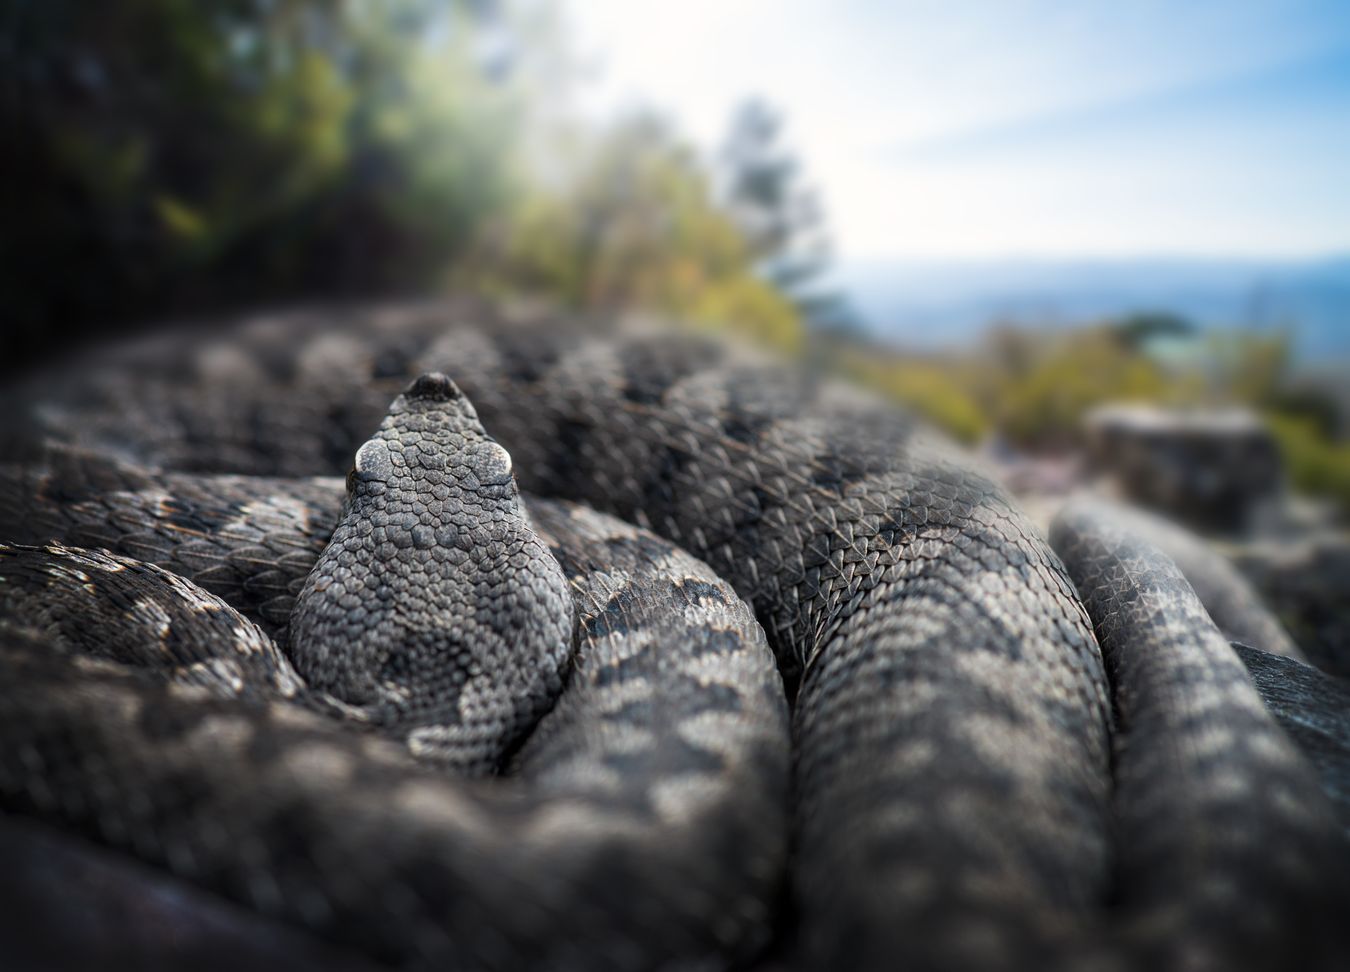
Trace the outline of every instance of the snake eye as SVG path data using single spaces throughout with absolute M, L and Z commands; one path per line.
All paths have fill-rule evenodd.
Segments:
M 476 449 L 473 459 L 473 467 L 476 475 L 480 482 L 486 485 L 503 485 L 511 482 L 512 472 L 512 460 L 508 451 L 496 441 L 487 441 Z
M 392 473 L 392 463 L 388 448 L 384 442 L 377 438 L 365 442 L 356 453 L 353 469 L 349 477 L 349 487 L 357 480 L 368 481 L 386 481 Z

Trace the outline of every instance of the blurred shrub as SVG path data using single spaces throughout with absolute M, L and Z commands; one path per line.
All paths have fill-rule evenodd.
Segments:
M 753 249 L 727 211 L 713 197 L 708 176 L 695 155 L 661 119 L 648 113 L 629 117 L 610 128 L 571 140 L 572 152 L 552 154 L 553 179 L 537 179 L 484 243 L 460 281 L 495 291 L 524 291 L 542 294 L 579 307 L 655 311 L 682 320 L 734 331 L 783 350 L 797 351 L 803 339 L 799 312 L 783 292 L 757 274 Z
M 1084 414 L 1095 406 L 1112 402 L 1135 401 L 1187 407 L 1244 405 L 1265 416 L 1279 442 L 1291 483 L 1298 491 L 1331 499 L 1350 515 L 1350 445 L 1337 438 L 1342 419 L 1337 402 L 1326 390 L 1299 384 L 1291 374 L 1288 335 L 1234 331 L 1199 333 L 1181 320 L 1163 315 L 1141 315 L 1125 321 L 1066 331 L 1041 331 L 1004 325 L 989 332 L 978 345 L 963 354 L 925 357 L 877 348 L 854 336 L 829 359 L 838 370 L 912 408 L 960 440 L 971 444 L 992 433 L 1027 451 L 1054 451 L 1077 444 Z
M 977 346 L 960 355 L 922 356 L 877 348 L 856 335 L 842 337 L 845 347 L 829 356 L 833 367 L 917 411 L 960 440 L 971 444 L 992 433 L 1027 451 L 1056 451 L 1076 444 L 1085 412 L 1110 402 L 1135 401 L 1177 406 L 1244 405 L 1268 417 L 1282 449 L 1292 485 L 1303 492 L 1332 498 L 1350 514 L 1350 446 L 1336 439 L 1340 424 L 1338 404 L 1326 391 L 1299 385 L 1292 377 L 1287 335 L 1230 331 L 1201 333 L 1176 317 L 1152 314 L 1065 332 L 1003 326 L 989 331 Z
M 1276 388 L 1265 403 L 1270 412 L 1277 415 L 1303 420 L 1323 441 L 1332 441 L 1345 438 L 1347 416 L 1343 415 L 1341 405 L 1326 389 L 1298 383 L 1291 383 Z
M 1166 397 L 1170 383 L 1162 368 L 1116 329 L 1104 326 L 1051 336 L 1004 330 L 992 336 L 992 347 L 985 357 L 984 404 L 1005 439 L 1027 448 L 1058 448 L 1073 442 L 1078 437 L 1081 418 L 1090 408 L 1112 401 L 1157 401 Z
M 1343 515 L 1350 515 L 1350 445 L 1328 440 L 1319 430 L 1315 422 L 1298 416 L 1271 414 L 1267 419 L 1277 440 L 1291 481 L 1297 490 L 1334 500 Z
M 1122 400 L 1156 401 L 1175 393 L 1180 386 L 1136 341 L 1137 334 L 1106 326 L 1051 333 L 1004 326 L 991 331 L 979 345 L 963 355 L 938 357 L 901 354 L 858 345 L 833 357 L 836 368 L 917 411 L 960 440 L 972 444 L 993 431 L 1012 444 L 1031 450 L 1060 449 L 1076 441 L 1083 415 L 1095 405 Z
M 1257 406 L 1267 406 L 1273 403 L 1287 384 L 1289 375 L 1290 351 L 1288 336 L 1283 334 L 1273 335 L 1231 330 L 1209 333 L 1199 347 L 1203 367 L 1211 387 L 1211 394 L 1221 400 Z
M 851 352 L 836 357 L 835 366 L 854 379 L 877 390 L 928 419 L 958 441 L 972 445 L 980 441 L 990 430 L 990 418 L 969 391 L 972 381 L 969 372 L 951 361 L 859 352 Z
M 1196 331 L 1195 326 L 1177 315 L 1168 312 L 1146 311 L 1129 315 L 1111 328 L 1123 345 L 1132 350 L 1143 350 L 1160 342 L 1193 337 Z

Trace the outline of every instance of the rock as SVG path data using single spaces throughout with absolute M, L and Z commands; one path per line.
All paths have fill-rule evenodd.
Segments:
M 1268 429 L 1255 414 L 1243 409 L 1175 410 L 1139 405 L 1112 405 L 1093 410 L 1084 420 L 1089 454 L 1094 470 L 1110 477 L 1124 498 L 1204 530 L 1240 531 L 1253 523 L 1264 507 L 1279 500 L 1282 490 L 1282 470 L 1277 446 Z

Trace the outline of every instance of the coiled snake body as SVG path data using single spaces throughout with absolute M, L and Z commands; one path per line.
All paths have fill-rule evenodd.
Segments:
M 9 810 L 58 820 L 262 911 L 389 962 L 457 967 L 652 967 L 748 961 L 776 934 L 782 960 L 835 968 L 1268 967 L 1339 960 L 1344 841 L 1313 773 L 1274 724 L 1186 583 L 1154 549 L 1128 550 L 1089 512 L 1066 515 L 1057 531 L 1068 569 L 993 481 L 886 407 L 700 338 L 567 331 L 555 321 L 498 321 L 486 309 L 439 305 L 258 320 L 218 337 L 162 337 L 34 380 L 14 394 L 20 422 L 4 479 L 8 540 L 99 548 L 161 565 L 193 586 L 113 556 L 59 547 L 12 551 L 4 570 L 20 622 L 6 633 L 6 682 L 32 687 L 0 700 L 0 799 Z M 387 469 L 385 447 L 362 447 L 391 399 L 419 373 L 450 373 L 537 499 L 526 506 L 573 589 L 580 639 L 568 667 L 554 633 L 535 640 L 510 710 L 463 704 L 467 684 L 516 661 L 482 664 L 477 636 L 415 657 L 461 659 L 453 690 L 426 686 L 397 647 L 360 638 L 381 595 L 403 620 L 436 598 L 346 576 L 327 613 L 310 611 L 311 572 L 340 513 L 342 486 L 319 478 L 357 460 L 355 479 Z M 95 610 L 154 622 L 167 649 L 205 613 L 228 621 L 153 683 L 86 656 L 110 651 L 83 623 Z M 425 477 L 374 546 L 410 552 L 424 591 L 459 534 L 422 522 Z M 357 642 L 379 664 L 333 674 L 326 645 Z M 486 445 L 471 463 L 475 484 L 504 489 L 503 458 Z M 136 601 L 152 580 L 183 608 L 181 620 Z M 360 481 L 338 541 L 378 528 L 359 511 Z M 488 596 L 484 630 L 528 629 Z M 483 711 L 504 732 L 489 750 L 466 728 Z M 472 782 L 447 774 L 504 764 L 512 780 Z M 291 651 L 221 649 L 245 632 Z M 546 566 L 518 597 L 547 600 Z M 785 698 L 792 698 L 790 799 Z M 444 450 L 418 448 L 436 473 Z M 523 744 L 518 730 L 548 709 Z M 266 657 L 256 674 L 239 658 Z

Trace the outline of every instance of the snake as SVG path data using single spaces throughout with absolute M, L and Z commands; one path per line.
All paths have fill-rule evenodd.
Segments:
M 26 375 L 0 401 L 17 418 L 3 440 L 7 610 L 5 683 L 28 687 L 0 700 L 0 804 L 9 815 L 55 823 L 264 916 L 388 965 L 459 968 L 561 967 L 1078 968 L 1331 968 L 1345 958 L 1345 835 L 1315 768 L 1281 727 L 1175 561 L 1101 511 L 1068 509 L 1046 539 L 990 473 L 915 419 L 863 393 L 708 336 L 469 301 L 306 309 L 124 341 Z M 447 584 L 442 568 L 488 564 L 471 550 L 505 543 L 473 516 L 442 524 L 444 476 L 504 495 L 512 591 L 487 603 L 548 602 L 542 617 L 461 600 L 463 589 L 499 585 L 495 568 Z M 476 416 L 449 449 L 413 442 L 419 472 L 389 510 L 364 493 L 389 474 L 390 443 L 409 436 L 403 408 L 419 387 Z M 484 721 L 504 731 L 485 745 L 463 704 L 486 656 L 518 669 Z M 370 639 L 367 626 L 424 614 L 411 637 Z M 111 659 L 107 626 L 147 627 Z M 474 637 L 445 633 L 445 615 L 474 618 Z M 388 554 L 393 583 L 357 581 Z M 575 644 L 557 637 L 566 608 L 570 594 Z M 157 681 L 127 666 L 155 654 Z

